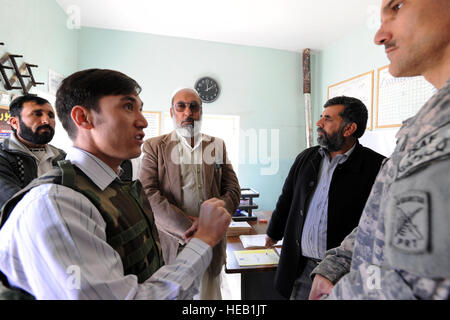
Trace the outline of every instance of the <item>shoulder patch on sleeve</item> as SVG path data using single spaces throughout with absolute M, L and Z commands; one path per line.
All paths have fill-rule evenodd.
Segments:
M 391 246 L 406 253 L 415 254 L 423 253 L 429 251 L 430 245 L 430 238 L 429 234 L 430 224 L 430 212 L 428 194 L 421 191 L 409 191 L 395 197 L 394 221 L 394 225 L 391 231 Z

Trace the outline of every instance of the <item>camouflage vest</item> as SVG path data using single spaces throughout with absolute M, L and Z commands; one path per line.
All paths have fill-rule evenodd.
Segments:
M 59 184 L 70 188 L 86 196 L 99 211 L 106 223 L 106 242 L 117 251 L 122 261 L 125 275 L 132 274 L 136 275 L 140 284 L 147 279 L 164 264 L 159 239 L 154 220 L 154 216 L 147 198 L 142 190 L 142 186 L 139 180 L 127 182 L 123 182 L 118 179 L 114 180 L 104 191 L 100 190 L 82 171 L 67 160 L 57 162 L 59 167 L 36 179 L 7 202 L 3 208 L 0 223 L 1 228 L 15 206 L 31 188 L 44 184 Z

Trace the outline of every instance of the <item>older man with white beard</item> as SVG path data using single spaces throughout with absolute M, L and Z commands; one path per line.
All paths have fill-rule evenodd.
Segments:
M 149 139 L 143 145 L 143 156 L 140 173 L 140 178 L 151 205 L 160 237 L 163 256 L 166 264 L 170 264 L 189 241 L 197 229 L 199 209 L 203 201 L 213 198 L 217 198 L 225 201 L 227 210 L 231 214 L 236 211 L 240 200 L 240 189 L 237 177 L 227 158 L 225 145 L 222 139 L 201 134 L 202 102 L 196 91 L 187 87 L 176 92 L 172 98 L 170 112 L 174 125 L 174 131 L 169 134 Z M 226 243 L 224 238 L 213 250 L 213 258 L 209 267 L 206 271 L 201 282 L 199 299 L 221 299 L 220 284 L 222 267 L 225 262 Z

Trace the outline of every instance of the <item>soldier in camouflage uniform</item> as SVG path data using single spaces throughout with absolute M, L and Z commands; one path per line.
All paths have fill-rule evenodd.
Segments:
M 315 278 L 309 299 L 319 299 L 327 296 L 331 299 L 449 299 L 450 285 L 450 219 L 449 214 L 450 160 L 450 0 L 413 0 L 408 2 L 383 0 L 382 15 L 382 25 L 375 38 L 376 44 L 385 45 L 388 56 L 391 61 L 390 71 L 393 76 L 411 76 L 422 75 L 439 90 L 415 116 L 405 121 L 397 135 L 397 146 L 391 157 L 383 166 L 375 182 L 358 227 L 343 241 L 340 247 L 327 251 L 325 259 L 310 275 Z

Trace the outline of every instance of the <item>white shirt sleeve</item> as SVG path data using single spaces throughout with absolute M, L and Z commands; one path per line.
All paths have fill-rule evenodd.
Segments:
M 0 270 L 6 274 L 11 285 L 21 288 L 32 294 L 38 299 L 190 299 L 197 293 L 201 277 L 211 261 L 212 248 L 202 241 L 194 238 L 179 255 L 174 264 L 162 267 L 142 284 L 138 284 L 136 275 L 124 275 L 122 262 L 119 255 L 106 241 L 106 224 L 99 212 L 85 196 L 66 187 L 52 184 L 47 184 L 32 189 L 18 204 L 0 232 Z

